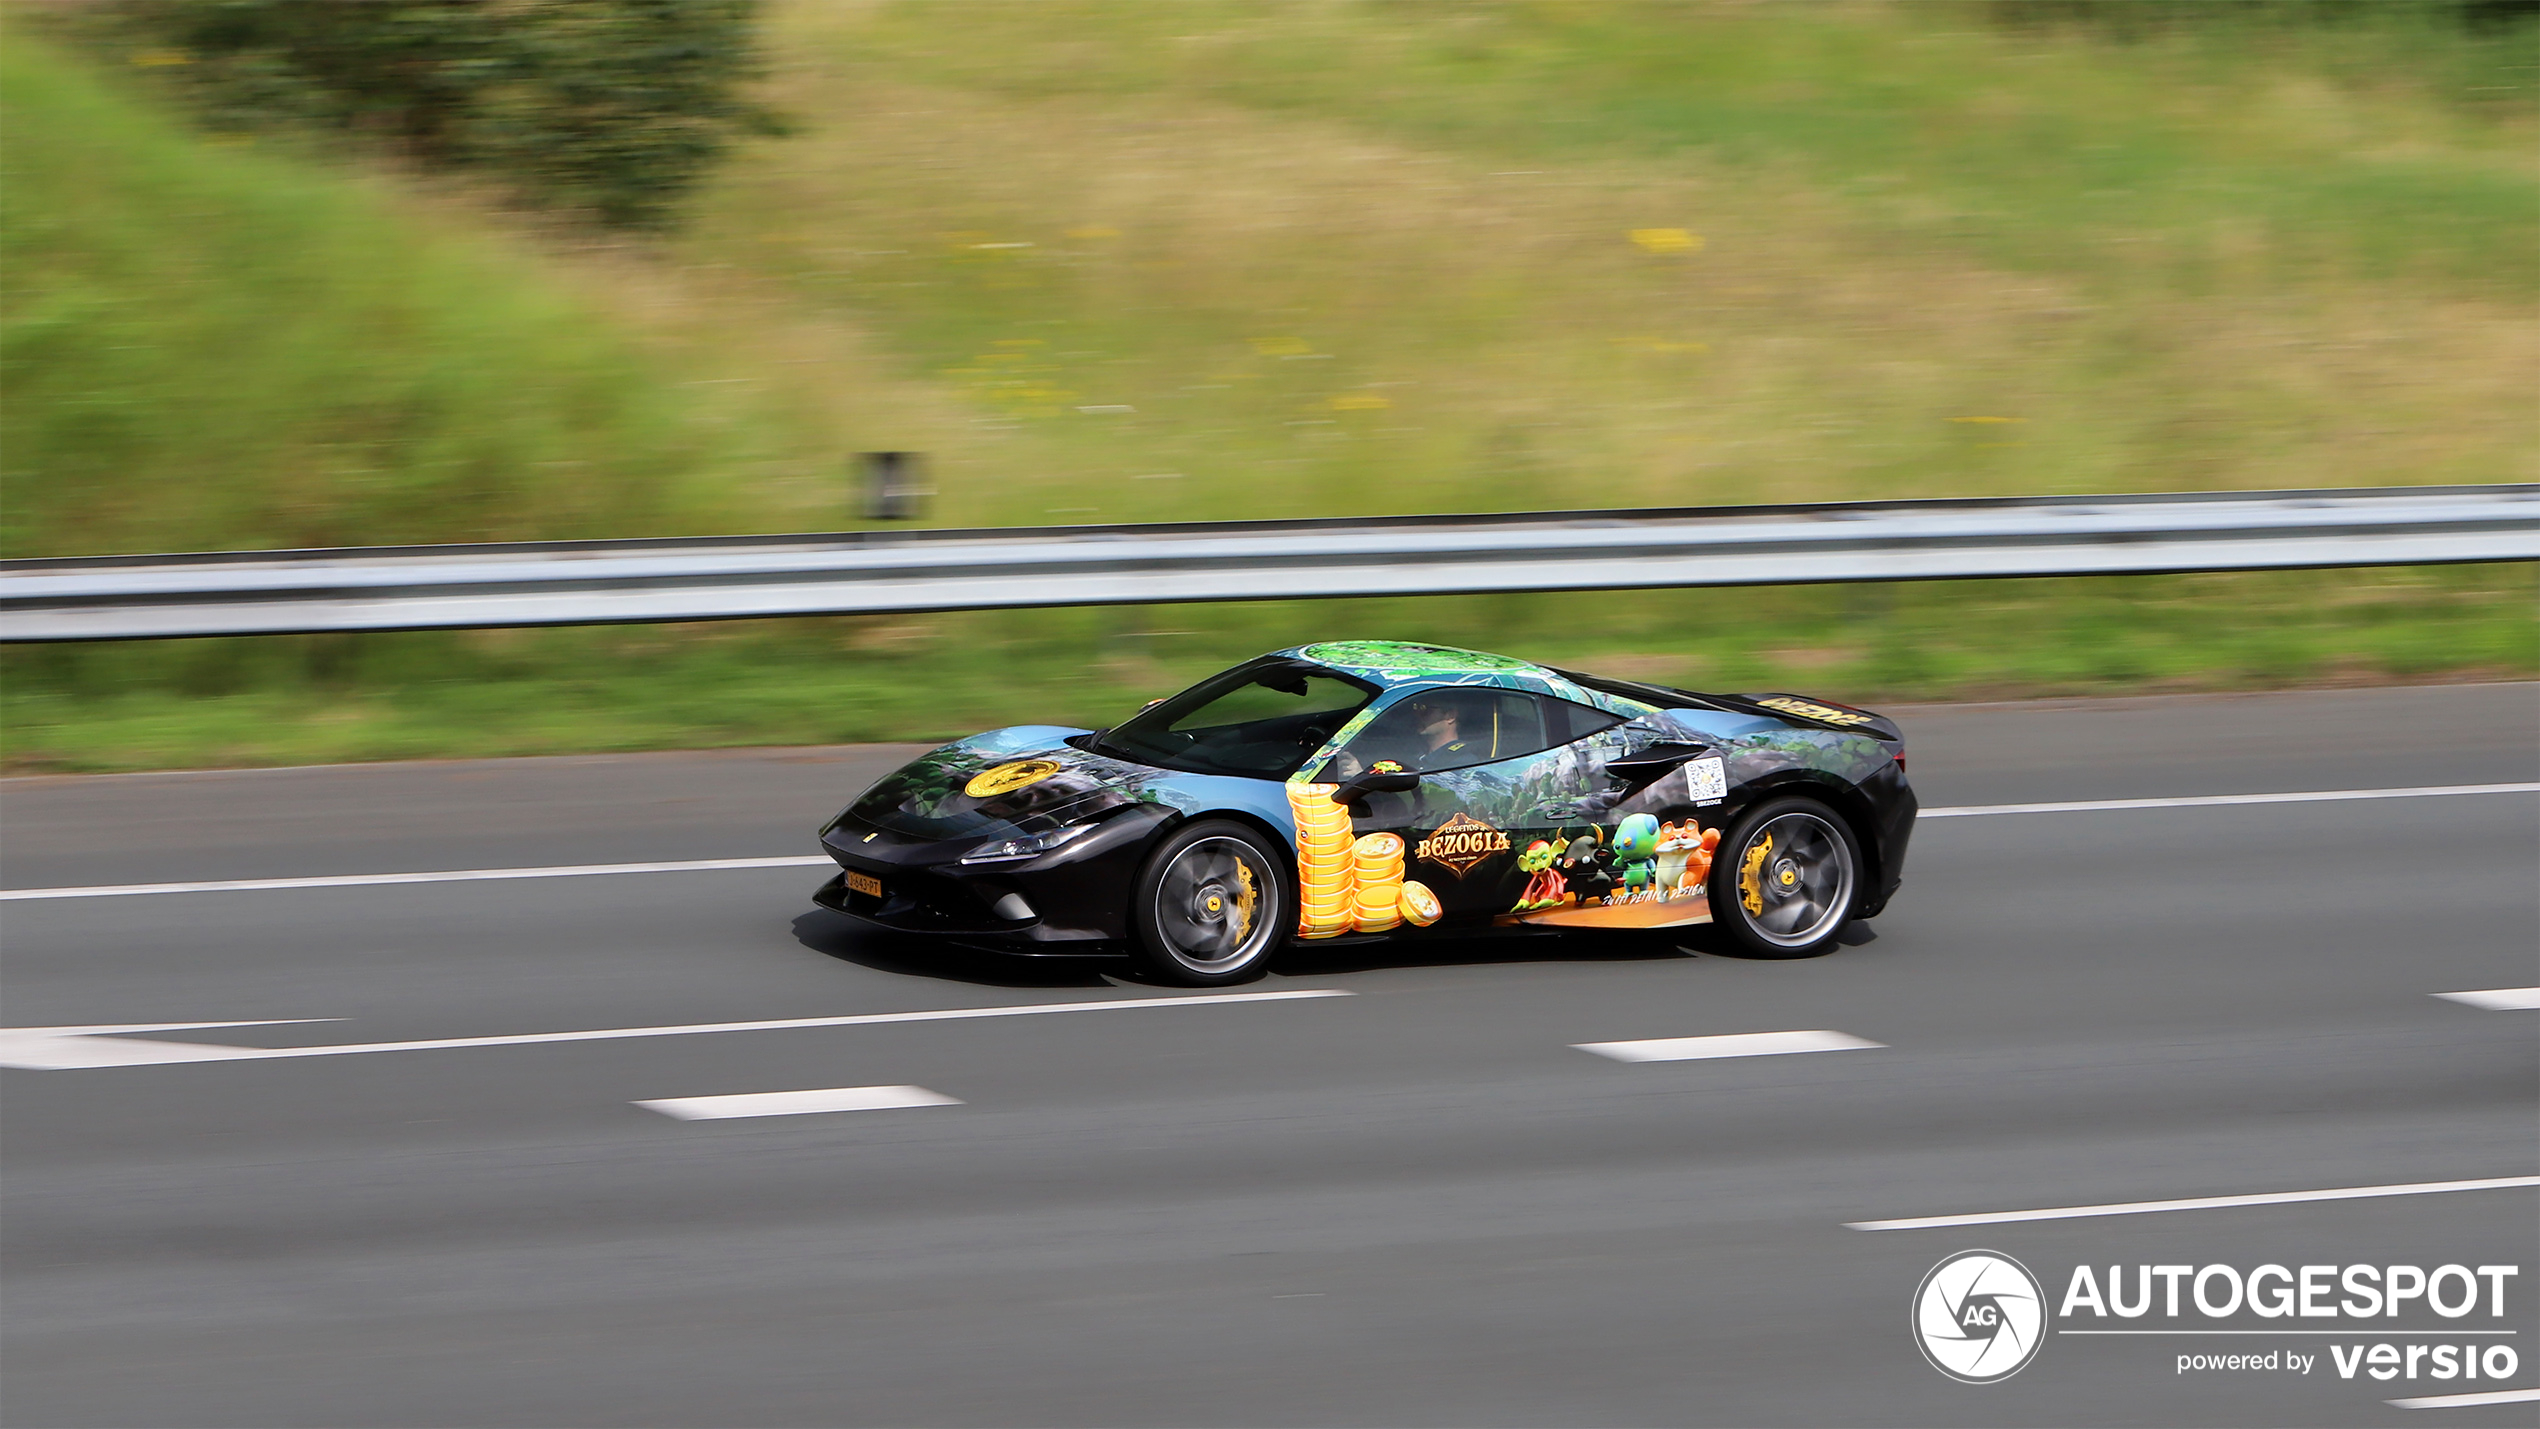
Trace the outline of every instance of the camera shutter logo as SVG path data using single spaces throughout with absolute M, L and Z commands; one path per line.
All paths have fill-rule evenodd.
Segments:
M 1911 1328 L 1924 1355 L 1941 1373 L 1965 1383 L 1980 1384 L 2005 1380 L 2027 1366 L 2043 1343 L 2048 1316 L 2045 1293 L 2036 1278 L 2018 1260 L 1990 1250 L 1968 1250 L 1945 1259 L 1928 1272 L 1914 1294 Z

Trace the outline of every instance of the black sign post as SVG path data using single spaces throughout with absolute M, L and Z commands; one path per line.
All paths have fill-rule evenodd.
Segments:
M 921 518 L 924 498 L 932 494 L 932 489 L 924 484 L 922 453 L 881 451 L 861 454 L 866 473 L 868 518 L 875 520 L 915 520 Z

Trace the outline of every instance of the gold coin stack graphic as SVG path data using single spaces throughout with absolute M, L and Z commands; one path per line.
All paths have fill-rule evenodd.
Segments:
M 1297 831 L 1300 902 L 1299 933 L 1307 939 L 1328 938 L 1350 931 L 1354 921 L 1353 834 L 1349 810 L 1331 801 L 1332 784 L 1290 784 L 1286 786 Z
M 1380 932 L 1394 928 L 1402 921 L 1401 902 L 1405 871 L 1405 843 L 1393 833 L 1373 833 L 1356 840 L 1351 853 L 1355 887 L 1353 914 L 1355 927 L 1362 932 Z

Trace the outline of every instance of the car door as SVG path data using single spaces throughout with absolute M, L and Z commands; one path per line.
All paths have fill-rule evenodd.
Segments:
M 1723 761 L 1708 744 L 1645 720 L 1614 723 L 1548 756 L 1547 775 L 1535 781 L 1541 795 L 1527 808 L 1531 840 L 1519 854 L 1521 866 L 1536 871 L 1509 914 L 1513 921 L 1548 926 L 1655 928 L 1710 921 L 1706 882 L 1721 834 L 1713 815 L 1726 793 Z
M 1394 768 L 1420 778 L 1409 791 L 1369 793 L 1351 805 L 1353 917 L 1358 931 L 1380 931 L 1388 898 L 1397 902 L 1400 920 L 1420 926 L 1424 911 L 1435 910 L 1428 920 L 1469 926 L 1511 913 L 1535 871 L 1520 868 L 1520 852 L 1555 832 L 1545 820 L 1598 786 L 1599 753 L 1589 747 L 1599 732 L 1621 721 L 1614 715 L 1533 692 L 1478 685 L 1416 689 L 1389 704 L 1336 756 L 1323 778 L 1335 783 L 1364 771 Z

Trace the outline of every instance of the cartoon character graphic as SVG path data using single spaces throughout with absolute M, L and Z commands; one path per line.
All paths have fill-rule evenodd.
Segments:
M 1567 893 L 1562 875 L 1553 868 L 1558 851 L 1550 841 L 1537 840 L 1528 846 L 1518 857 L 1518 868 L 1531 876 L 1513 911 L 1524 911 L 1558 906 L 1564 901 Z
M 1571 841 L 1557 864 L 1559 875 L 1580 906 L 1584 906 L 1593 900 L 1603 903 L 1611 893 L 1616 881 L 1611 871 L 1615 857 L 1612 851 L 1604 847 L 1597 831 L 1591 828 Z
M 1683 825 L 1668 823 L 1661 826 L 1656 870 L 1658 895 L 1663 899 L 1687 897 L 1705 889 L 1720 836 L 1719 829 L 1702 830 L 1696 820 L 1688 819 Z
M 1565 830 L 1526 848 L 1517 864 L 1531 875 L 1521 900 L 1498 920 L 1503 924 L 1614 929 L 1675 927 L 1712 921 L 1707 883 L 1721 835 L 1688 818 L 1681 826 L 1642 812 L 1624 816 L 1610 831 L 1593 826 L 1574 837 Z
M 1616 827 L 1610 846 L 1616 865 L 1615 881 L 1629 900 L 1638 901 L 1653 895 L 1657 886 L 1656 857 L 1660 841 L 1660 824 L 1655 816 L 1647 813 L 1635 813 L 1624 818 Z

